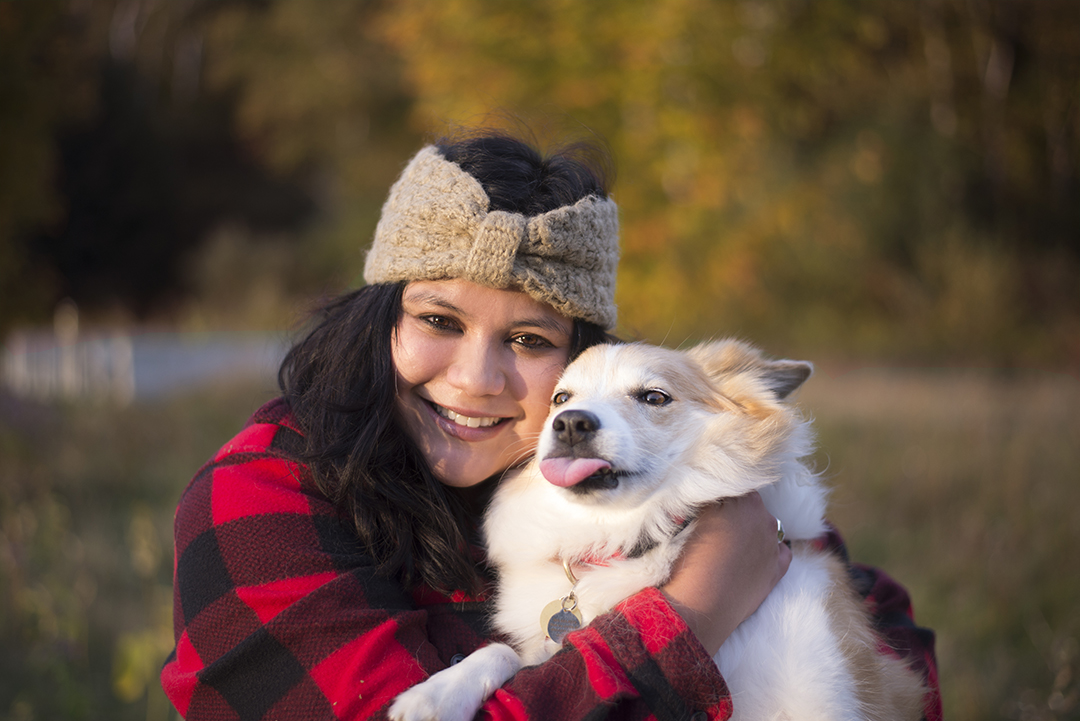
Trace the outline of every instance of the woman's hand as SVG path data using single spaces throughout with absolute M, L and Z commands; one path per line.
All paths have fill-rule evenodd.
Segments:
M 699 516 L 692 536 L 687 543 L 669 581 L 661 589 L 712 657 L 734 629 L 754 612 L 787 571 L 792 557 L 791 548 L 777 540 L 777 521 L 765 507 L 757 492 L 706 507 Z

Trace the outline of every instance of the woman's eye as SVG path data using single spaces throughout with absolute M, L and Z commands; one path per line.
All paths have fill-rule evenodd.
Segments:
M 565 391 L 559 391 L 553 396 L 552 403 L 557 406 L 566 403 L 570 398 L 570 394 Z
M 422 320 L 431 326 L 437 329 L 443 329 L 448 330 L 453 328 L 454 326 L 452 321 L 446 317 L 434 315 L 430 315 L 426 316 L 423 316 Z
M 539 336 L 528 334 L 513 337 L 513 343 L 530 349 L 534 349 L 551 347 L 551 343 L 545 339 Z
M 666 392 L 656 389 L 652 389 L 641 392 L 638 399 L 647 404 L 654 406 L 661 406 L 665 405 L 671 401 L 671 397 Z

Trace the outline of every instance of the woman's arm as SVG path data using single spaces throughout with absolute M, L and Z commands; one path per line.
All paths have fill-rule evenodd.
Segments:
M 181 714 L 190 721 L 219 717 L 328 719 L 373 716 L 403 684 L 417 683 L 439 659 L 426 634 L 427 616 L 399 586 L 381 577 L 329 503 L 318 492 L 304 468 L 289 459 L 297 439 L 295 432 L 274 422 L 280 419 L 280 407 L 268 406 L 194 478 L 179 503 L 175 521 L 174 626 L 177 646 L 161 673 L 164 689 Z
M 663 594 L 652 588 L 639 592 L 585 627 L 568 635 L 562 649 L 548 662 L 520 670 L 484 707 L 491 718 L 520 720 L 533 718 L 582 719 L 586 718 L 684 720 L 728 719 L 732 712 L 731 698 L 714 662 Z
M 671 578 L 662 590 L 712 657 L 735 628 L 753 613 L 786 572 L 792 560 L 791 548 L 777 541 L 777 520 L 765 507 L 759 494 L 755 492 L 708 507 L 698 517 L 694 535 L 687 543 Z

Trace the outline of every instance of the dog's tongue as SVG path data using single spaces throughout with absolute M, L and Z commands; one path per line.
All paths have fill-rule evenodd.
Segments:
M 539 463 L 541 474 L 553 485 L 564 487 L 574 486 L 595 473 L 606 468 L 610 468 L 610 463 L 601 459 L 581 458 L 548 458 Z

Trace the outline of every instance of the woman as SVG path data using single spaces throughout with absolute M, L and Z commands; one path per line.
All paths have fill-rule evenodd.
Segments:
M 484 135 L 427 147 L 414 158 L 390 191 L 365 267 L 366 286 L 329 304 L 316 328 L 290 351 L 279 373 L 283 397 L 268 404 L 199 472 L 181 499 L 176 516 L 175 649 L 161 675 L 168 696 L 185 718 L 382 718 L 395 695 L 485 643 L 486 576 L 475 542 L 476 523 L 499 475 L 531 455 L 559 372 L 582 349 L 605 340 L 615 321 L 616 212 L 598 172 L 570 153 L 543 159 L 525 144 L 504 136 Z M 732 702 L 711 657 L 734 628 L 752 613 L 787 569 L 791 550 L 776 541 L 776 522 L 755 494 L 705 511 L 672 579 L 662 588 L 643 590 L 568 639 L 552 661 L 520 671 L 484 707 L 497 718 L 727 718 Z M 905 593 L 885 576 L 862 568 L 866 595 L 890 640 L 933 678 L 932 636 L 912 626 Z M 935 694 L 928 704 L 928 715 L 939 715 Z

